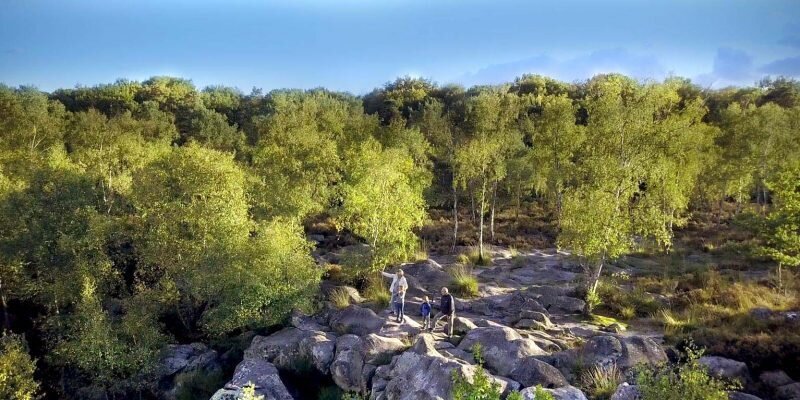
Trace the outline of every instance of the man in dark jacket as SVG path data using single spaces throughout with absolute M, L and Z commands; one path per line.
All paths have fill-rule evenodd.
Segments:
M 434 319 L 432 324 L 431 331 L 435 327 L 439 320 L 446 317 L 448 318 L 447 322 L 448 328 L 448 337 L 452 337 L 455 314 L 455 301 L 453 297 L 449 292 L 448 288 L 444 287 L 441 291 L 442 296 L 440 302 L 440 311 Z

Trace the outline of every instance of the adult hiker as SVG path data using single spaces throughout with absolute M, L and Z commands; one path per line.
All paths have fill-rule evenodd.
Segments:
M 440 302 L 440 311 L 434 319 L 430 329 L 432 331 L 440 319 L 447 317 L 448 329 L 448 337 L 452 337 L 453 333 L 453 328 L 455 316 L 455 299 L 449 292 L 448 287 L 442 287 L 441 292 L 442 296 Z
M 392 308 L 390 312 L 397 316 L 397 322 L 402 322 L 404 318 L 404 296 L 408 288 L 408 284 L 402 269 L 398 269 L 396 273 L 394 274 L 387 273 L 382 271 L 381 274 L 386 277 L 392 278 L 392 281 L 390 285 L 391 301 Z

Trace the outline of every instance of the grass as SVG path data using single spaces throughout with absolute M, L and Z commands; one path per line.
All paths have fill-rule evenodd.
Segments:
M 453 291 L 463 297 L 476 297 L 478 294 L 478 282 L 474 275 L 473 275 L 470 267 L 462 265 L 455 265 L 450 270 L 452 281 Z
M 605 366 L 601 365 L 597 365 L 585 370 L 581 375 L 580 379 L 581 387 L 588 393 L 590 398 L 601 400 L 607 400 L 611 398 L 619 384 L 623 382 L 623 376 L 619 368 L 614 364 L 610 364 Z
M 417 262 L 424 261 L 429 259 L 428 249 L 429 247 L 426 241 L 423 240 L 418 243 L 417 249 L 413 256 L 413 261 Z
M 381 278 L 375 277 L 374 276 L 367 280 L 364 290 L 364 295 L 367 300 L 374 303 L 377 307 L 382 308 L 388 307 L 391 300 L 391 294 L 388 289 L 384 284 Z
M 344 309 L 350 305 L 350 297 L 346 290 L 342 288 L 335 288 L 329 293 L 328 298 L 335 307 L 339 309 Z

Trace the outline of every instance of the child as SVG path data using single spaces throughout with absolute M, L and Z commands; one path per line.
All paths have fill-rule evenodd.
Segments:
M 432 308 L 428 297 L 424 295 L 424 300 L 421 306 L 421 314 L 423 318 L 423 322 L 422 331 L 428 330 L 432 330 L 432 327 L 430 323 L 430 319 Z

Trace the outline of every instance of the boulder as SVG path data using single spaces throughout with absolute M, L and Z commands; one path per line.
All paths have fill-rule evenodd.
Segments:
M 369 334 L 362 339 L 361 348 L 364 355 L 364 362 L 375 365 L 379 365 L 388 364 L 394 355 L 404 350 L 408 347 L 402 340 L 395 338 L 389 338 L 373 334 Z
M 614 364 L 623 369 L 627 369 L 633 367 L 638 364 L 648 364 L 653 365 L 667 361 L 667 356 L 663 349 L 656 343 L 652 339 L 640 336 L 623 337 L 608 335 L 599 335 L 591 338 L 585 344 L 579 351 L 585 363 L 592 364 L 607 365 Z
M 612 395 L 611 400 L 641 400 L 641 394 L 637 385 L 629 385 L 626 381 L 618 386 L 614 394 Z
M 761 398 L 753 395 L 741 392 L 731 391 L 732 392 L 728 392 L 728 399 L 731 400 L 762 400 Z
M 245 352 L 245 358 L 256 358 L 263 359 L 272 363 L 278 368 L 284 370 L 302 370 L 308 367 L 313 367 L 323 374 L 327 374 L 335 354 L 335 336 L 329 333 L 318 331 L 307 331 L 291 327 L 281 330 L 269 336 L 256 336 L 249 347 Z
M 565 387 L 554 389 L 542 389 L 551 394 L 555 400 L 587 400 L 586 396 L 578 389 L 572 386 L 565 386 Z M 536 387 L 529 387 L 522 390 L 521 394 L 525 400 L 541 400 L 536 398 L 535 395 Z
M 457 335 L 464 335 L 473 329 L 477 328 L 477 325 L 470 320 L 464 317 L 456 316 L 454 322 L 453 333 Z M 449 328 L 449 323 L 444 326 L 444 331 L 447 332 Z
M 217 352 L 200 343 L 194 343 L 183 345 L 168 345 L 164 352 L 160 362 L 157 397 L 170 400 L 175 398 L 182 388 L 185 382 L 191 381 L 192 376 L 204 376 L 222 372 L 222 367 Z
M 520 383 L 524 387 L 539 385 L 545 388 L 556 388 L 568 385 L 567 380 L 559 370 L 552 366 L 544 362 L 532 357 L 528 357 L 519 361 L 511 372 L 509 377 Z
M 452 398 L 452 376 L 454 372 L 470 379 L 474 375 L 476 367 L 460 361 L 443 357 L 435 348 L 434 340 L 430 334 L 421 334 L 411 349 L 394 358 L 390 365 L 377 368 L 373 381 L 371 398 L 391 400 L 448 400 Z M 498 383 L 502 392 L 506 392 L 509 388 L 510 380 L 491 377 L 494 381 Z
M 796 400 L 800 399 L 800 382 L 796 382 L 786 385 L 782 386 L 776 389 L 775 394 L 777 399 L 782 400 Z
M 337 338 L 336 345 L 336 356 L 330 367 L 330 372 L 333 380 L 339 387 L 347 391 L 360 392 L 364 389 L 365 383 L 362 378 L 362 374 L 364 365 L 364 356 L 360 350 L 361 340 L 358 336 L 347 334 Z
M 554 326 L 549 317 L 547 313 L 542 312 L 538 311 L 524 310 L 520 313 L 521 319 L 530 319 L 538 322 L 544 325 L 547 329 L 554 327 Z
M 329 324 L 334 331 L 339 334 L 354 334 L 360 336 L 364 336 L 370 333 L 377 332 L 384 325 L 385 320 L 377 315 L 372 310 L 353 305 L 351 305 L 343 309 L 333 312 L 330 317 Z
M 698 361 L 700 364 L 705 366 L 708 370 L 710 375 L 729 380 L 737 380 L 741 383 L 745 383 L 748 382 L 750 376 L 748 367 L 745 363 L 727 358 L 716 356 L 703 356 Z
M 268 361 L 261 359 L 245 359 L 237 366 L 231 381 L 226 384 L 223 389 L 218 390 L 211 398 L 211 400 L 236 400 L 242 397 L 242 388 L 249 384 L 254 385 L 256 395 L 264 396 L 264 400 L 292 400 L 292 397 L 278 375 L 278 371 L 276 367 Z
M 789 377 L 784 371 L 780 370 L 774 371 L 769 371 L 761 373 L 759 377 L 760 382 L 765 386 L 773 390 L 774 390 L 781 386 L 787 385 L 793 382 L 792 378 Z
M 527 357 L 547 354 L 533 340 L 524 338 L 514 329 L 506 327 L 486 327 L 474 329 L 467 333 L 458 346 L 461 350 L 471 351 L 474 345 L 480 344 L 482 348 L 482 354 L 487 368 L 497 374 L 507 377 L 520 361 Z

